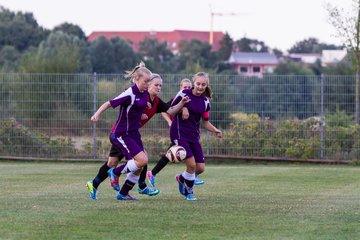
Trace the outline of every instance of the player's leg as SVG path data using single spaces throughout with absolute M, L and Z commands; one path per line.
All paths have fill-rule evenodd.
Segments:
M 146 164 L 143 168 L 139 178 L 138 185 L 138 192 L 139 194 L 143 194 L 151 196 L 157 195 L 160 191 L 158 189 L 154 188 L 152 188 L 148 187 L 145 181 L 146 177 L 147 170 L 147 166 Z
M 202 148 L 200 142 L 196 143 L 193 143 L 191 146 L 191 150 L 194 156 L 196 164 L 195 177 L 194 185 L 200 185 L 205 183 L 204 181 L 198 178 L 198 175 L 202 174 L 205 170 L 205 160 Z
M 159 160 L 152 170 L 147 172 L 148 181 L 152 187 L 155 187 L 155 180 L 156 176 L 169 162 L 169 160 L 163 155 Z
M 165 155 L 162 155 L 158 162 L 157 163 L 152 170 L 147 172 L 147 175 L 149 183 L 152 187 L 155 187 L 155 178 L 158 173 L 169 163 L 169 161 Z M 173 145 L 174 144 L 171 144 L 168 149 Z
M 205 181 L 197 177 L 204 171 L 198 171 L 199 168 L 201 168 L 197 165 L 202 165 L 197 163 L 196 166 L 195 180 L 194 183 L 196 185 L 201 185 L 205 183 Z M 205 165 L 205 164 L 201 164 L 203 165 Z
M 125 196 L 129 195 L 129 191 L 131 191 L 136 183 L 139 181 L 141 170 L 142 172 L 142 167 L 138 168 L 137 162 L 140 166 L 141 162 L 143 162 L 146 157 L 147 160 L 147 158 L 146 154 L 142 151 L 140 152 L 134 156 L 134 159 L 130 160 L 125 167 L 124 170 L 129 171 L 129 174 L 128 174 L 125 182 L 121 188 L 119 193 L 118 196 L 118 200 L 133 200 L 131 199 L 125 199 L 122 197 L 119 198 L 119 196 Z M 131 161 L 131 164 L 128 163 Z
M 109 156 L 108 161 L 106 162 L 99 168 L 98 173 L 93 180 L 88 181 L 87 184 L 88 189 L 90 198 L 95 199 L 93 200 L 97 199 L 97 190 L 99 186 L 108 176 L 108 170 L 112 167 L 116 166 L 118 163 L 120 158 L 116 157 Z M 111 156 L 111 152 L 110 150 L 110 154 Z
M 139 176 L 134 174 L 134 173 L 131 172 L 127 174 L 127 176 L 126 180 L 121 189 L 118 193 L 117 196 L 117 200 L 139 200 L 136 198 L 132 197 L 129 193 L 129 192 L 134 186 L 139 179 Z
M 114 145 L 120 149 L 125 155 L 126 159 L 131 159 L 127 161 L 127 163 L 120 166 L 120 169 L 115 169 L 113 172 L 123 174 L 128 173 L 126 180 L 117 196 L 117 200 L 136 200 L 129 195 L 129 191 L 131 191 L 135 184 L 139 181 L 139 177 L 143 167 L 148 164 L 148 158 L 144 150 L 140 136 L 130 136 L 126 135 L 116 138 L 113 135 L 111 139 Z
M 179 176 L 179 181 L 182 182 L 183 182 L 183 186 L 185 198 L 187 200 L 197 200 L 193 192 L 194 183 L 195 179 L 195 167 L 196 169 L 195 159 L 194 157 L 190 157 L 190 158 L 185 159 L 186 166 L 186 170 Z

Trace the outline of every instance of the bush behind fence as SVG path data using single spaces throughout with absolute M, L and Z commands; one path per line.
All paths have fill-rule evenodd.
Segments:
M 250 78 L 237 75 L 210 75 L 210 84 L 215 95 L 212 100 L 210 118 L 212 123 L 223 130 L 224 136 L 221 140 L 202 129 L 202 142 L 205 154 L 210 155 L 272 157 L 283 157 L 308 159 L 360 160 L 359 125 L 354 123 L 355 95 L 354 76 L 265 76 L 261 78 Z M 118 74 L 27 74 L 9 73 L 0 75 L 0 104 L 1 108 L 0 129 L 0 156 L 51 158 L 106 159 L 110 145 L 108 138 L 109 130 L 117 118 L 118 109 L 108 110 L 101 116 L 101 120 L 95 126 L 90 120 L 91 115 L 102 103 L 120 94 L 131 83 Z M 159 154 L 165 151 L 170 143 L 167 124 L 158 113 L 141 131 L 144 144 L 151 158 L 157 159 Z M 180 79 L 192 77 L 184 74 L 163 74 L 163 88 L 160 97 L 166 102 L 178 92 Z

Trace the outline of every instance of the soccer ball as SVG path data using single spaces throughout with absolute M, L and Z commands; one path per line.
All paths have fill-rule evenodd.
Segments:
M 166 153 L 165 156 L 173 163 L 178 163 L 182 161 L 186 158 L 186 151 L 184 147 L 176 145 L 175 145 L 171 147 L 170 147 Z

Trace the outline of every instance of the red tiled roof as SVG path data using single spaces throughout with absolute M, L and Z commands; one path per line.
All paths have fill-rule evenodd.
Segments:
M 171 32 L 158 32 L 154 31 L 146 32 L 118 32 L 120 31 L 114 32 L 93 32 L 89 35 L 88 40 L 89 42 L 93 41 L 98 37 L 103 36 L 109 39 L 116 37 L 119 37 L 125 40 L 127 40 L 131 43 L 134 50 L 137 51 L 139 48 L 139 43 L 146 38 L 157 39 L 159 43 L 167 42 L 169 47 L 173 51 L 178 51 L 178 45 L 181 40 L 185 40 L 190 41 L 194 39 L 204 42 L 209 42 L 209 32 L 205 31 L 195 31 L 179 30 L 175 30 Z M 213 48 L 214 52 L 220 48 L 220 42 L 224 35 L 222 32 L 213 32 L 213 37 L 214 41 Z

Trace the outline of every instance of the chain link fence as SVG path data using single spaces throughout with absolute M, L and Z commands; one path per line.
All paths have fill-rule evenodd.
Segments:
M 355 76 L 315 76 L 311 75 L 299 76 L 292 75 L 268 76 L 261 78 L 252 78 L 235 75 L 210 75 L 210 84 L 214 94 L 211 104 L 210 120 L 214 125 L 223 130 L 223 139 L 218 139 L 203 129 L 201 139 L 205 154 L 209 156 L 249 158 L 254 157 L 263 158 L 335 160 L 360 160 L 360 127 L 355 122 Z M 0 157 L 5 157 L 61 159 L 106 159 L 110 146 L 108 138 L 110 129 L 117 118 L 118 109 L 110 109 L 103 113 L 99 122 L 95 125 L 90 121 L 90 117 L 102 103 L 120 94 L 131 83 L 119 74 L 34 74 L 4 73 L 0 76 Z M 170 142 L 167 123 L 158 113 L 141 131 L 144 145 L 152 160 L 156 160 L 166 149 Z M 179 82 L 184 78 L 191 78 L 191 75 L 179 74 L 163 74 L 163 88 L 160 96 L 165 102 L 171 99 L 179 89 Z

